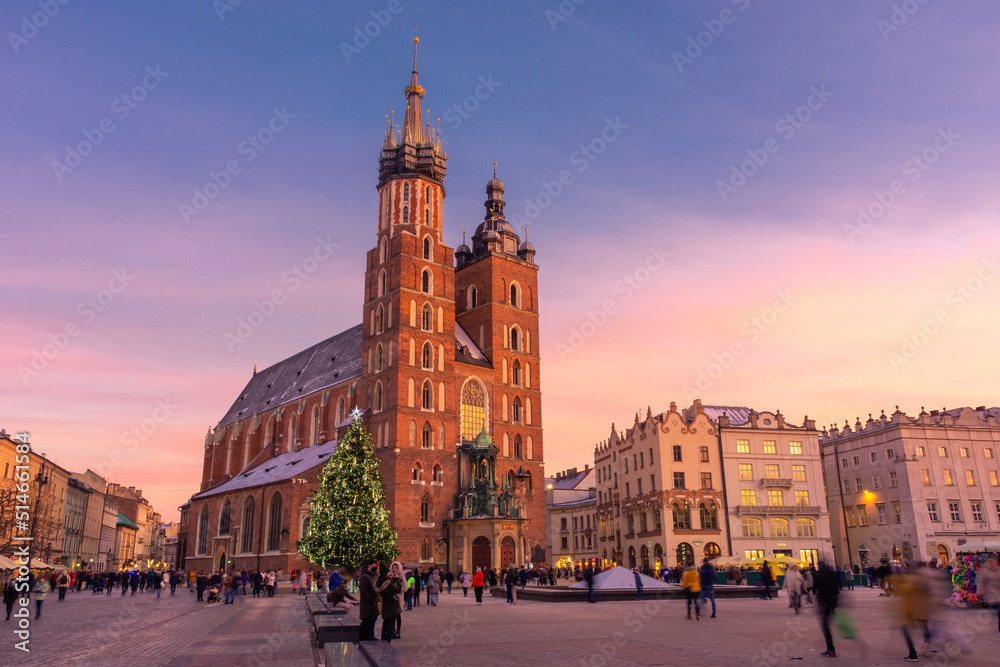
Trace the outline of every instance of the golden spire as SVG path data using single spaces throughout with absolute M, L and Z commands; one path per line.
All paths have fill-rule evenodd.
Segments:
M 258 361 L 255 357 L 254 362 L 253 374 L 256 375 L 257 371 L 257 361 Z

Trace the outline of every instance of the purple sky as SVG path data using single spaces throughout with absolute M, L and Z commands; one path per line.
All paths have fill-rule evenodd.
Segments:
M 0 360 L 0 428 L 31 431 L 35 447 L 72 471 L 90 467 L 143 490 L 166 519 L 198 487 L 205 431 L 218 421 L 249 377 L 256 357 L 264 367 L 360 321 L 364 254 L 374 244 L 378 147 L 390 105 L 402 114 L 416 23 L 421 37 L 419 63 L 425 101 L 449 139 L 445 238 L 454 246 L 482 219 L 484 191 L 495 158 L 507 187 L 508 214 L 538 248 L 546 463 L 550 472 L 591 462 L 594 444 L 647 408 L 666 411 L 671 400 L 780 409 L 794 423 L 807 415 L 824 425 L 882 410 L 996 405 L 994 352 L 1000 283 L 998 67 L 1000 7 L 988 2 L 760 2 L 584 3 L 564 17 L 558 2 L 450 3 L 397 1 L 335 7 L 329 3 L 244 2 L 219 16 L 212 3 L 68 3 L 46 18 L 36 1 L 4 3 L 0 142 L 0 244 L 5 264 L 0 294 L 5 313 Z M 276 288 L 286 297 L 245 341 L 225 338 Z M 321 245 L 338 244 L 332 256 L 296 282 L 295 269 Z M 198 201 L 213 173 L 225 186 Z M 243 143 L 270 126 L 267 145 Z

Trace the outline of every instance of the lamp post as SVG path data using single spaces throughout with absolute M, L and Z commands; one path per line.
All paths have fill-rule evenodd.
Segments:
M 36 489 L 35 507 L 32 515 L 31 538 L 28 547 L 28 555 L 29 567 L 32 567 L 31 562 L 34 556 L 34 549 L 36 534 L 38 523 L 39 508 L 42 492 L 42 488 L 48 483 L 49 477 L 46 467 L 46 462 L 43 458 L 41 467 L 35 477 Z

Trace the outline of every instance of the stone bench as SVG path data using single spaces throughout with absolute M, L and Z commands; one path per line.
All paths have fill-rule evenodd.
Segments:
M 336 642 L 358 642 L 360 638 L 360 621 L 355 618 L 351 618 L 345 615 L 320 614 L 313 616 L 313 626 L 314 638 L 318 647 L 322 649 L 327 643 Z
M 306 596 L 306 603 L 311 616 L 322 615 L 346 615 L 348 611 L 328 603 L 318 594 L 311 594 Z
M 389 643 L 378 641 L 364 641 L 357 644 L 346 642 L 330 642 L 325 645 L 324 650 L 326 667 L 351 667 L 359 665 L 365 667 L 410 667 L 413 663 L 402 655 Z

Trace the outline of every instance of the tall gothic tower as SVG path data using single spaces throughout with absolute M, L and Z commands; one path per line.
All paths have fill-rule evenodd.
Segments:
M 455 390 L 455 342 L 453 249 L 442 242 L 442 219 L 446 157 L 437 131 L 428 123 L 422 124 L 421 101 L 425 93 L 418 81 L 416 56 L 418 39 L 414 37 L 414 64 L 409 85 L 404 90 L 408 105 L 401 129 L 390 118 L 381 151 L 378 188 L 379 204 L 376 245 L 368 254 L 365 280 L 362 379 L 360 385 L 368 394 L 368 425 L 376 443 L 387 500 L 404 557 L 417 559 L 419 526 L 440 528 L 453 500 L 440 484 L 446 470 L 453 477 L 458 418 Z M 425 491 L 431 493 L 430 509 L 421 516 L 421 502 Z

